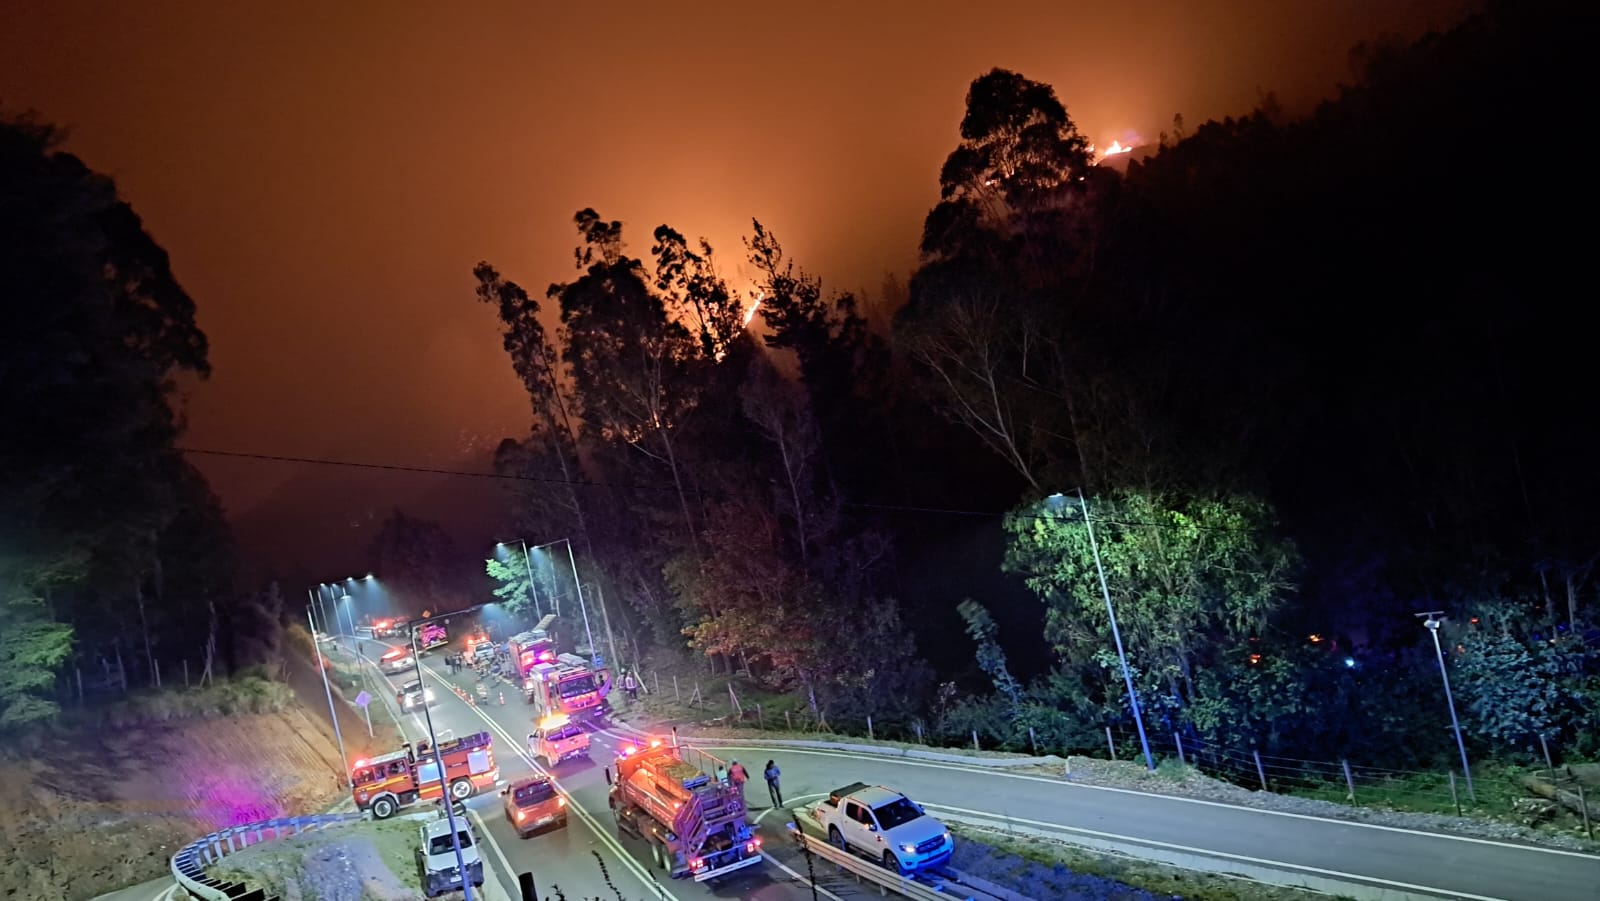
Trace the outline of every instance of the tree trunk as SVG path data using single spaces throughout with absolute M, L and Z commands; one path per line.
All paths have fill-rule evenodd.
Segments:
M 147 659 L 148 671 L 154 679 L 155 664 L 142 584 L 136 582 L 135 593 L 144 647 Z
M 1584 806 L 1588 807 L 1587 815 L 1591 820 L 1600 819 L 1600 806 L 1582 803 L 1576 793 L 1563 790 L 1535 776 L 1526 775 L 1519 777 L 1519 782 L 1530 792 L 1558 803 L 1575 813 L 1584 815 Z

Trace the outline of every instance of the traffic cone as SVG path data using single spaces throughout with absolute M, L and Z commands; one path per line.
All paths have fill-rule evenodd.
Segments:
M 505 698 L 503 690 L 498 693 L 499 705 L 501 706 L 505 706 Z

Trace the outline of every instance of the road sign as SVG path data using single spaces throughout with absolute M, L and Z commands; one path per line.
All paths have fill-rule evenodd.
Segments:
M 372 699 L 370 695 L 367 691 L 363 690 L 354 698 L 354 704 L 365 709 Z

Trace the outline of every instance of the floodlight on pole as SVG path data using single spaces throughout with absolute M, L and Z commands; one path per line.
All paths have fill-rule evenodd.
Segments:
M 1141 709 L 1122 641 L 1109 590 L 1108 583 L 1086 500 L 1081 488 L 1075 492 L 1079 500 L 1107 611 L 1111 630 L 1131 708 L 1147 767 L 1152 772 L 1156 769 L 1143 723 Z M 1049 498 L 1057 507 L 1066 501 L 1064 495 L 1056 493 Z
M 1469 798 L 1476 803 L 1471 771 L 1458 718 L 1453 701 L 1453 697 L 1439 635 L 1439 631 L 1442 621 L 1443 611 L 1430 611 L 1413 614 L 1423 620 L 1423 624 L 1432 636 L 1455 737 L 1460 755 Z
M 536 546 L 532 550 L 538 550 L 558 544 L 565 544 L 568 552 L 569 562 L 573 574 L 575 590 L 579 602 L 589 648 L 591 665 L 599 669 L 599 662 L 596 658 L 596 647 L 590 626 L 586 603 L 580 578 L 576 567 L 572 544 L 569 538 L 562 538 Z M 613 658 L 617 655 L 613 640 L 611 651 Z M 618 662 L 613 660 L 613 666 Z
M 534 612 L 534 619 L 537 620 L 541 615 L 537 594 L 536 586 L 531 565 L 531 559 L 527 542 L 520 538 L 515 540 L 521 545 L 524 552 L 525 569 L 529 580 L 529 593 Z M 504 542 L 497 542 L 496 547 L 503 550 L 508 548 Z

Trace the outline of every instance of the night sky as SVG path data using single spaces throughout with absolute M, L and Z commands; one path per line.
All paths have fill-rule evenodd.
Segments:
M 1083 132 L 1098 144 L 1151 142 L 1177 112 L 1189 123 L 1247 111 L 1269 90 L 1291 111 L 1304 109 L 1345 77 L 1353 44 L 1387 34 L 1411 37 L 1454 21 L 1474 5 L 1456 0 L 1383 0 L 1067 3 L 811 2 L 783 11 L 744 3 L 644 4 L 201 3 L 148 0 L 135 4 L 0 1 L 0 107 L 35 111 L 73 131 L 67 148 L 116 178 L 198 303 L 216 374 L 188 391 L 189 447 L 480 469 L 497 440 L 525 432 L 527 402 L 500 347 L 493 312 L 473 299 L 472 265 L 486 258 L 531 288 L 570 276 L 573 211 L 588 205 L 631 224 L 636 242 L 660 221 L 711 240 L 728 275 L 743 272 L 739 241 L 754 215 L 775 231 L 798 261 L 836 285 L 876 293 L 886 271 L 906 274 L 973 76 L 1000 65 L 1053 85 Z M 446 520 L 469 546 L 490 536 L 491 484 L 197 457 L 254 556 L 323 567 L 346 565 L 390 506 Z

